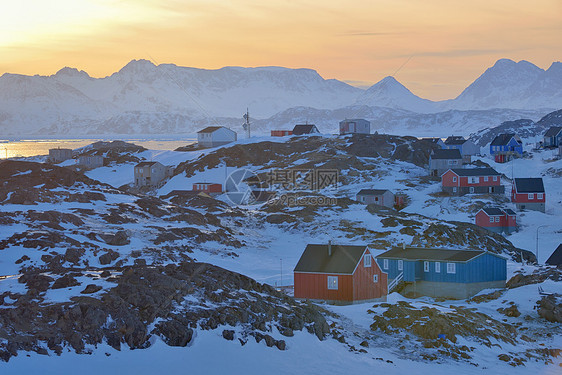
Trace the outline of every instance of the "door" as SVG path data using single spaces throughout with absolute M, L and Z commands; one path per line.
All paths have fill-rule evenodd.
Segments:
M 469 187 L 469 193 L 474 193 L 474 187 Z

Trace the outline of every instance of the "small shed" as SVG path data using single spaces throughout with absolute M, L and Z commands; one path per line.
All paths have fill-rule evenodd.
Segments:
M 533 210 L 545 212 L 546 195 L 542 178 L 515 178 L 512 185 L 512 200 L 518 210 Z
M 485 288 L 505 288 L 507 273 L 507 262 L 505 258 L 497 254 L 481 250 L 464 250 L 406 247 L 396 247 L 376 257 L 377 262 L 382 271 L 388 273 L 388 280 L 389 286 L 393 287 L 398 284 L 396 279 L 405 286 L 402 292 L 406 295 L 461 299 L 469 298 Z
M 233 142 L 237 140 L 237 133 L 229 128 L 221 126 L 209 126 L 197 132 L 198 140 L 198 145 L 201 147 L 215 147 L 219 146 Z
M 487 229 L 496 233 L 511 233 L 517 230 L 516 213 L 510 209 L 504 209 L 496 207 L 485 207 L 480 209 L 475 216 L 475 221 L 476 225 Z
M 429 158 L 429 171 L 431 176 L 436 176 L 440 177 L 443 173 L 452 168 L 458 168 L 462 167 L 463 161 L 462 155 L 458 149 L 437 149 L 432 151 Z
M 358 301 L 384 299 L 387 293 L 387 276 L 374 260 L 368 246 L 337 245 L 330 243 L 326 244 L 311 244 L 307 245 L 294 270 L 294 298 L 330 301 L 334 303 L 352 303 Z
M 347 120 L 340 121 L 339 124 L 340 135 L 349 134 L 370 134 L 370 122 L 364 119 L 345 119 Z
M 295 126 L 292 131 L 293 135 L 300 135 L 317 134 L 320 132 L 314 124 L 298 124 L 300 125 L 295 125 Z
M 551 126 L 545 133 L 543 139 L 543 146 L 546 148 L 557 147 L 561 145 L 562 145 L 562 127 L 558 126 Z
M 562 244 L 559 244 L 559 245 L 550 256 L 546 261 L 545 264 L 560 267 L 562 266 Z
M 356 200 L 362 203 L 369 204 L 375 204 L 391 208 L 395 205 L 396 202 L 394 194 L 390 191 L 386 189 L 362 189 L 357 193 Z
M 289 130 L 271 130 L 271 136 L 274 137 L 278 137 L 289 136 L 293 134 L 293 131 Z
M 82 155 L 78 157 L 77 164 L 81 167 L 91 169 L 101 167 L 104 165 L 104 158 L 100 155 Z
M 193 186 L 193 191 L 206 193 L 210 195 L 214 195 L 222 193 L 222 184 L 216 183 L 204 183 L 198 182 L 200 183 L 194 183 Z
M 134 182 L 137 187 L 148 186 L 156 186 L 160 184 L 167 177 L 169 173 L 169 168 L 160 163 L 153 161 L 146 161 L 137 164 L 134 168 Z
M 73 150 L 72 149 L 62 148 L 56 148 L 54 149 L 49 149 L 49 155 L 48 160 L 52 163 L 59 163 L 72 158 L 73 154 Z

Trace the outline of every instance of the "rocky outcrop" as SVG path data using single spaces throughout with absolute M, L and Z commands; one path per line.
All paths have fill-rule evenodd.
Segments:
M 195 330 L 223 329 L 225 339 L 232 340 L 236 336 L 243 345 L 251 335 L 258 342 L 264 341 L 265 345 L 282 350 L 286 349 L 285 341 L 273 338 L 273 329 L 292 337 L 293 331 L 306 330 L 322 340 L 330 329 L 324 317 L 325 312 L 314 305 L 296 301 L 267 285 L 259 283 L 245 276 L 203 263 L 182 263 L 177 265 L 150 267 L 140 266 L 128 267 L 99 275 L 116 284 L 112 287 L 104 289 L 97 297 L 86 296 L 101 291 L 101 287 L 93 283 L 86 286 L 81 293 L 86 295 L 71 298 L 71 302 L 61 303 L 47 303 L 39 292 L 47 290 L 54 278 L 37 273 L 22 275 L 19 281 L 27 285 L 27 293 L 22 295 L 6 292 L 0 295 L 1 301 L 16 300 L 10 303 L 4 302 L 6 308 L 0 309 L 0 359 L 7 361 L 20 350 L 42 352 L 45 347 L 61 355 L 63 347 L 67 346 L 79 353 L 85 352 L 86 345 L 97 345 L 105 341 L 118 350 L 124 345 L 130 348 L 140 349 L 150 346 L 150 339 L 154 334 L 159 336 L 170 346 L 185 346 L 196 338 Z M 57 278 L 56 283 L 71 285 L 74 278 L 70 273 Z M 237 327 L 237 334 L 227 327 Z M 85 277 L 98 277 L 84 272 Z

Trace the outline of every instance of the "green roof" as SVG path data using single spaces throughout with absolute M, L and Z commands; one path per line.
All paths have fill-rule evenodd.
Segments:
M 343 274 L 353 274 L 355 269 L 367 247 L 366 245 L 360 246 L 348 246 L 333 244 L 331 246 L 331 256 L 329 253 L 328 244 L 308 244 L 296 266 L 293 272 L 318 273 Z

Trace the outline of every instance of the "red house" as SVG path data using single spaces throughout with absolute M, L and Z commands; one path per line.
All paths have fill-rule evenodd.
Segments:
M 512 209 L 502 209 L 494 207 L 484 207 L 477 212 L 475 219 L 477 225 L 486 228 L 491 231 L 498 233 L 512 233 L 517 229 L 516 214 Z
M 371 254 L 367 246 L 350 246 L 334 245 L 330 243 L 326 245 L 308 244 L 294 270 L 294 298 L 318 300 L 323 300 L 335 303 L 351 303 L 359 301 L 380 299 L 387 296 L 387 274 L 381 270 Z
M 222 186 L 221 184 L 213 183 L 194 183 L 193 186 L 193 191 L 203 192 L 209 194 L 218 194 L 222 193 Z
M 545 206 L 546 196 L 542 178 L 515 178 L 512 187 L 512 202 L 515 203 L 518 210 L 523 210 L 527 209 L 545 212 Z
M 291 130 L 271 130 L 271 136 L 274 137 L 278 137 L 289 136 L 293 134 L 293 131 Z
M 441 176 L 442 180 L 442 190 L 450 194 L 458 196 L 471 193 L 503 194 L 505 189 L 501 184 L 500 178 L 500 174 L 492 168 L 476 168 L 472 169 L 449 169 Z

